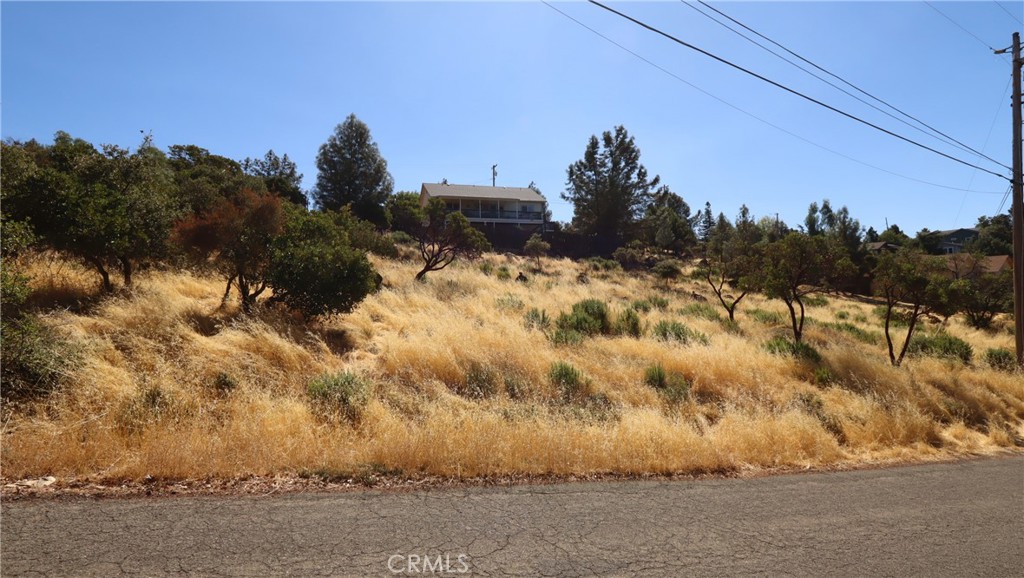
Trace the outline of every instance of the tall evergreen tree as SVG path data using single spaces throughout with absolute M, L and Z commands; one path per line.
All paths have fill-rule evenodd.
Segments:
M 273 150 L 269 150 L 262 159 L 246 158 L 242 163 L 242 167 L 247 175 L 262 178 L 268 191 L 278 195 L 282 198 L 296 204 L 304 207 L 308 206 L 308 200 L 301 188 L 302 174 L 298 173 L 296 164 L 286 154 L 279 158 Z
M 640 152 L 633 139 L 623 126 L 616 126 L 613 132 L 605 130 L 600 139 L 591 135 L 583 158 L 569 166 L 567 170 L 568 177 L 566 189 L 561 197 L 574 205 L 573 226 L 583 233 L 624 236 L 632 235 L 635 224 L 650 200 L 651 192 L 660 182 L 659 176 L 648 179 L 647 169 L 639 162 Z
M 346 205 L 351 205 L 353 213 L 358 217 L 369 221 L 382 228 L 388 225 L 385 204 L 393 189 L 393 180 L 387 169 L 387 165 L 371 135 L 367 125 L 351 114 L 337 127 L 334 132 L 320 148 L 317 158 L 318 177 L 312 196 L 319 207 L 325 210 L 336 210 Z

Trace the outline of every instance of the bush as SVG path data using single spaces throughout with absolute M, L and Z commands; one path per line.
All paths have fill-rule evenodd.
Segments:
M 802 298 L 803 304 L 807 307 L 825 307 L 829 305 L 829 300 L 825 297 L 821 295 L 808 295 Z
M 479 266 L 479 269 L 483 274 L 487 276 L 491 275 L 494 271 L 494 265 L 487 261 L 483 261 Z
M 4 400 L 25 400 L 49 394 L 59 386 L 63 378 L 80 361 L 77 349 L 64 338 L 30 314 L 24 314 L 8 319 L 6 310 L 0 325 L 0 388 Z
M 589 267 L 589 268 L 595 271 L 603 271 L 607 272 L 621 270 L 622 268 L 620 264 L 616 261 L 599 257 L 592 257 L 586 261 Z
M 585 335 L 608 334 L 611 330 L 611 323 L 607 306 L 604 302 L 596 299 L 587 299 L 574 304 L 570 313 L 562 313 L 555 323 L 559 329 L 575 331 Z
M 648 313 L 651 311 L 652 305 L 650 301 L 645 299 L 646 300 L 635 300 L 629 305 L 632 309 L 639 312 Z
M 576 345 L 581 344 L 584 338 L 584 334 L 578 331 L 572 329 L 558 328 L 551 334 L 550 341 L 555 345 Z
M 299 210 L 290 210 L 283 233 L 274 240 L 268 277 L 274 291 L 273 302 L 281 302 L 309 317 L 348 312 L 369 294 L 377 289 L 380 278 L 363 252 L 350 246 L 345 230 L 324 213 L 309 213 Z
M 225 372 L 218 372 L 213 382 L 213 386 L 216 391 L 221 394 L 227 394 L 236 389 L 238 384 L 236 378 Z
M 697 317 L 717 322 L 720 322 L 722 318 L 718 310 L 714 307 L 707 303 L 701 302 L 694 302 L 680 309 L 679 313 L 683 315 Z
M 668 372 L 659 363 L 646 367 L 644 375 L 644 382 L 649 386 L 657 390 L 665 399 L 671 403 L 675 403 L 686 400 L 689 396 L 690 384 L 683 375 L 675 372 Z
M 782 356 L 789 356 L 810 361 L 816 363 L 821 362 L 821 355 L 811 346 L 802 342 L 794 342 L 782 337 L 775 337 L 765 343 L 764 347 L 770 353 Z
M 525 326 L 529 329 L 535 328 L 544 331 L 550 328 L 551 322 L 545 311 L 535 308 L 531 308 L 526 314 L 524 320 Z
M 669 303 L 668 299 L 660 296 L 655 295 L 655 296 L 648 297 L 647 301 L 653 306 L 659 310 L 663 311 L 667 310 Z
M 657 277 L 666 283 L 679 277 L 681 270 L 679 262 L 673 259 L 667 259 L 658 262 L 652 267 L 651 272 Z
M 822 326 L 846 333 L 860 341 L 869 344 L 876 344 L 880 342 L 881 338 L 880 334 L 863 329 L 848 322 L 832 322 L 828 323 L 823 323 Z
M 549 377 L 551 384 L 557 388 L 565 402 L 569 402 L 575 399 L 582 397 L 586 386 L 586 382 L 581 372 L 569 363 L 563 362 L 554 362 L 551 366 L 549 373 Z
M 506 281 L 511 279 L 511 275 L 510 271 L 506 265 L 501 265 L 497 270 L 496 277 L 500 280 Z
M 836 312 L 835 317 L 839 320 L 846 320 L 850 317 L 848 312 L 844 310 L 839 310 L 841 311 Z
M 612 332 L 618 335 L 627 335 L 636 338 L 643 336 L 643 329 L 640 318 L 636 311 L 632 309 L 626 309 L 617 318 Z
M 707 336 L 700 332 L 693 330 L 681 323 L 674 321 L 662 320 L 655 325 L 653 332 L 656 337 L 664 341 L 677 341 L 685 345 L 694 342 L 704 345 L 708 345 L 709 341 Z
M 371 393 L 370 383 L 355 373 L 347 372 L 332 374 L 324 374 L 311 381 L 308 386 L 308 394 L 315 406 L 322 411 L 331 414 L 337 413 L 350 420 L 358 420 L 369 401 Z
M 779 325 L 785 322 L 782 314 L 777 312 L 768 311 L 760 309 L 751 309 L 748 314 L 757 322 L 767 325 Z
M 973 349 L 969 344 L 962 340 L 946 333 L 939 333 L 933 336 L 923 335 L 915 335 L 912 339 L 908 351 L 911 355 L 923 355 L 951 359 L 957 359 L 969 365 L 973 356 Z
M 497 393 L 498 373 L 491 366 L 477 362 L 472 362 L 466 372 L 465 385 L 460 393 L 467 397 L 477 399 L 491 397 Z
M 416 242 L 407 232 L 398 230 L 391 232 L 390 236 L 391 240 L 394 244 L 401 245 L 410 245 Z
M 1005 348 L 990 348 L 985 351 L 984 359 L 987 365 L 996 370 L 1011 372 L 1017 368 L 1016 356 L 1013 352 Z
M 522 300 L 516 296 L 511 294 L 506 294 L 506 295 L 496 298 L 495 302 L 498 309 L 508 309 L 516 311 L 520 310 L 525 306 Z

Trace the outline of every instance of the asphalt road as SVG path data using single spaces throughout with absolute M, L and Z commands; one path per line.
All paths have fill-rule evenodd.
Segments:
M 407 492 L 367 492 L 248 497 L 34 500 L 3 503 L 0 539 L 1 575 L 247 575 L 419 576 L 423 575 L 608 576 L 653 576 L 779 574 L 826 576 L 1024 576 L 1024 458 L 1014 457 L 879 470 L 688 482 L 611 482 Z

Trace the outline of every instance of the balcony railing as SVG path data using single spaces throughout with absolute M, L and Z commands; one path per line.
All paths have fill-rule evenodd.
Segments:
M 515 220 L 536 221 L 541 221 L 543 218 L 543 214 L 538 212 L 499 210 L 481 210 L 464 208 L 460 212 L 468 218 L 473 219 Z

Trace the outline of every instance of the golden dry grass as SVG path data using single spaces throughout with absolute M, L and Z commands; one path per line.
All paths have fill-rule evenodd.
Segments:
M 770 354 L 761 344 L 789 331 L 784 305 L 753 295 L 744 299 L 737 316 L 738 330 L 689 310 L 693 291 L 713 297 L 700 282 L 683 279 L 666 289 L 649 278 L 590 271 L 590 284 L 576 282 L 585 264 L 549 258 L 526 285 L 483 274 L 476 264 L 456 264 L 420 283 L 412 282 L 417 263 L 383 260 L 376 263 L 388 284 L 351 313 L 307 326 L 281 311 L 262 311 L 252 320 L 240 315 L 235 304 L 219 307 L 224 283 L 216 277 L 177 272 L 140 272 L 135 290 L 100 299 L 94 296 L 95 276 L 72 263 L 46 256 L 32 264 L 37 303 L 50 305 L 44 320 L 68 335 L 81 351 L 82 363 L 50 398 L 4 410 L 1 472 L 6 479 L 48 475 L 105 479 L 228 477 L 322 470 L 353 471 L 370 464 L 410 475 L 472 476 L 514 474 L 671 473 L 723 471 L 784 466 L 812 467 L 889 460 L 916 460 L 1001 451 L 1018 446 L 1024 436 L 1024 376 L 928 358 L 910 358 L 901 369 L 889 366 L 882 342 L 871 345 L 823 323 L 842 320 L 881 335 L 871 305 L 829 296 L 828 306 L 810 308 L 806 340 L 823 355 L 820 365 Z M 544 332 L 523 324 L 528 309 L 543 309 L 552 320 L 581 299 L 598 298 L 617 316 L 634 301 L 652 296 L 668 299 L 669 307 L 640 314 L 647 331 L 643 338 L 616 336 L 589 338 L 577 345 L 555 346 Z M 355 422 L 325 414 L 311 401 L 306 387 L 317 375 L 353 371 L 372 384 L 372 397 Z M 691 383 L 689 399 L 670 401 L 644 382 L 644 369 L 656 363 Z M 652 337 L 649 329 L 661 320 L 676 320 L 709 336 L 709 345 L 663 342 Z M 1007 331 L 979 332 L 952 319 L 947 330 L 973 344 L 977 359 L 987 347 L 1012 347 Z M 553 362 L 569 362 L 585 376 L 584 390 L 569 402 L 548 377 Z M 470 395 L 475 374 L 493 381 L 494 393 L 481 397 Z M 488 254 L 491 265 L 526 270 L 529 265 L 516 258 Z M 782 313 L 782 323 L 775 322 L 754 310 Z

